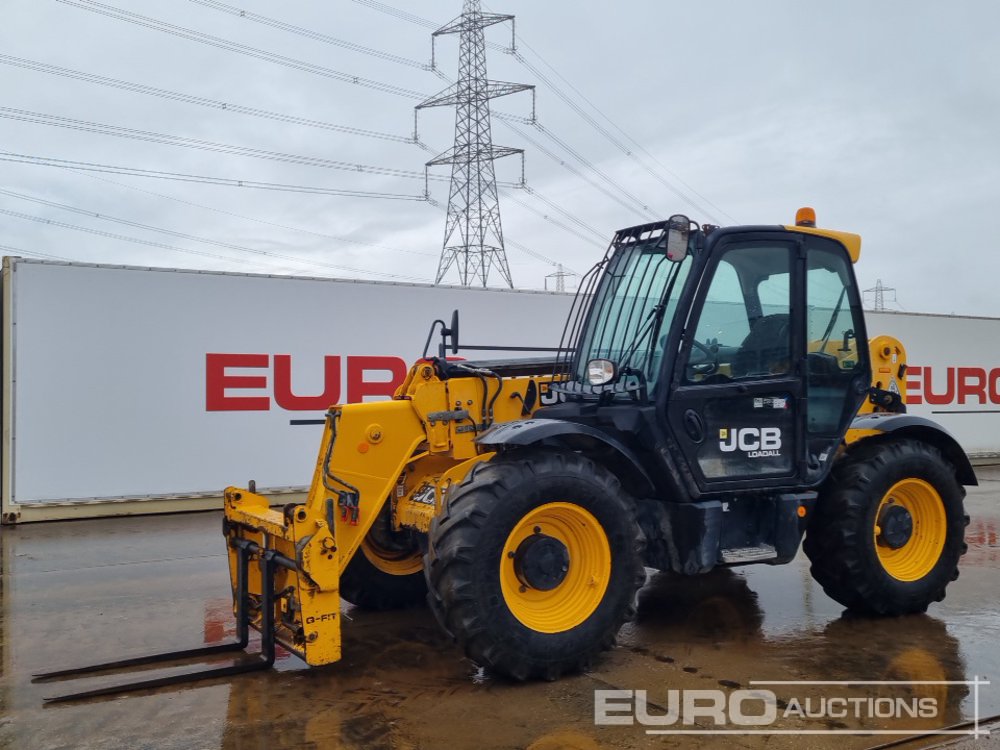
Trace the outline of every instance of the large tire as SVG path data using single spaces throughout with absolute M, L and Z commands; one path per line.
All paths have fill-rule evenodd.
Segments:
M 432 521 L 424 566 L 429 588 L 428 600 L 440 623 L 461 644 L 468 658 L 498 674 L 517 679 L 555 679 L 562 674 L 587 668 L 598 653 L 612 647 L 621 624 L 635 615 L 635 593 L 645 580 L 642 556 L 645 541 L 635 519 L 634 503 L 611 472 L 578 454 L 546 451 L 517 452 L 476 466 L 467 478 L 450 493 L 443 513 Z
M 413 537 L 407 533 L 400 533 L 392 531 L 388 502 L 386 506 L 376 519 L 361 545 L 348 564 L 340 580 L 340 594 L 343 599 L 363 609 L 379 611 L 411 607 L 425 602 L 427 590 L 423 570 L 422 552 Z
M 829 596 L 853 611 L 890 616 L 925 611 L 930 603 L 944 599 L 946 586 L 958 577 L 958 561 L 966 549 L 963 537 L 968 518 L 963 509 L 964 489 L 957 480 L 954 468 L 934 446 L 912 439 L 893 439 L 858 445 L 842 458 L 821 490 L 816 513 L 809 525 L 803 548 L 812 563 L 811 574 Z M 904 513 L 894 508 L 895 517 L 887 515 L 891 506 L 902 506 Z M 909 522 L 913 526 L 909 534 L 899 531 Z

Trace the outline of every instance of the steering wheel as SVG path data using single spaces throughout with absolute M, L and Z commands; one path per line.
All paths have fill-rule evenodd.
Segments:
M 719 369 L 718 352 L 717 344 L 714 348 L 708 345 L 693 339 L 692 344 L 693 348 L 699 350 L 705 357 L 704 361 L 695 362 L 690 359 L 688 365 L 694 373 L 702 375 L 710 375 L 714 373 Z

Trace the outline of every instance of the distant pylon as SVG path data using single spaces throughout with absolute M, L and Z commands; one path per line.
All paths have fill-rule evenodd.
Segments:
M 492 269 L 496 267 L 507 286 L 514 287 L 504 246 L 494 164 L 496 159 L 515 154 L 524 154 L 522 149 L 492 145 L 489 99 L 533 89 L 530 85 L 487 80 L 484 28 L 514 19 L 513 15 L 482 13 L 480 0 L 464 0 L 462 15 L 434 32 L 431 39 L 447 34 L 460 33 L 459 81 L 417 105 L 416 109 L 454 105 L 456 109 L 455 140 L 452 148 L 427 162 L 427 167 L 451 164 L 452 172 L 443 248 L 435 283 L 440 283 L 452 266 L 457 266 L 461 285 L 470 286 L 478 280 L 485 287 Z
M 547 275 L 544 280 L 544 286 L 547 291 L 549 287 L 548 282 L 549 279 L 554 279 L 555 289 L 556 292 L 566 292 L 566 285 L 565 281 L 567 277 L 576 275 L 575 273 L 566 271 L 561 263 L 556 264 L 557 269 L 556 271 Z
M 878 278 L 875 287 L 864 290 L 862 294 L 874 294 L 874 311 L 883 311 L 886 309 L 885 304 L 885 293 L 893 293 L 893 301 L 895 301 L 895 295 L 896 289 L 883 286 L 882 280 Z

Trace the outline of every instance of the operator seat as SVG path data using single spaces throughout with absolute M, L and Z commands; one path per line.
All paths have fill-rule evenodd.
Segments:
M 786 373 L 790 371 L 790 320 L 788 314 L 772 314 L 758 318 L 733 358 L 731 368 L 733 377 L 745 377 L 755 375 L 766 375 Z

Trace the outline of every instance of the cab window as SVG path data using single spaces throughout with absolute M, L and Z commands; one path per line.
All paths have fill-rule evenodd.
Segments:
M 688 383 L 715 383 L 775 376 L 786 374 L 791 370 L 790 280 L 792 256 L 787 245 L 756 245 L 735 246 L 726 251 L 717 263 L 696 324 L 695 334 L 684 370 L 684 381 Z

